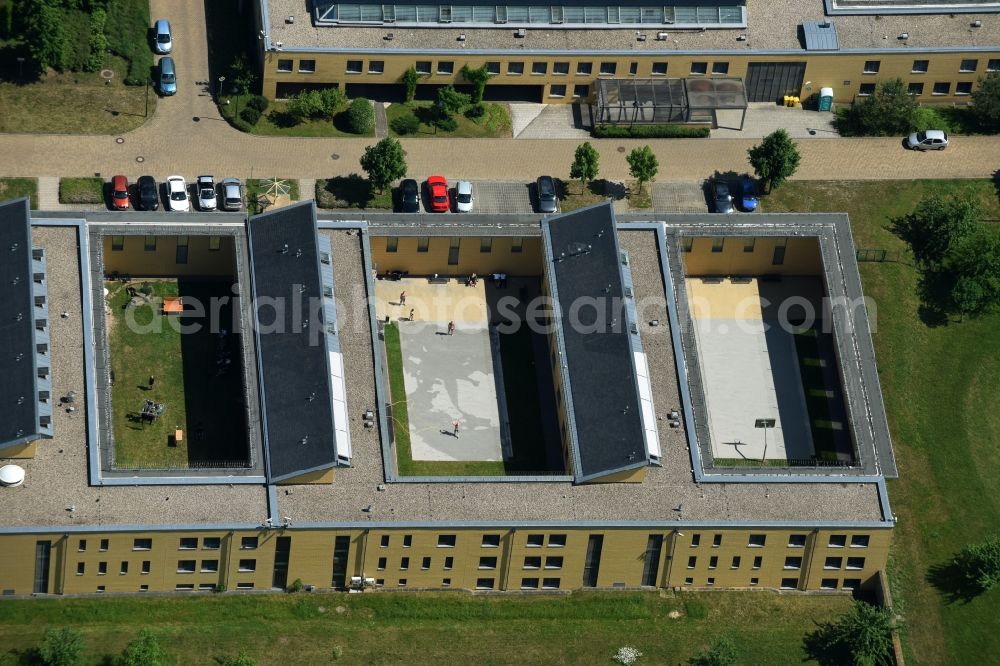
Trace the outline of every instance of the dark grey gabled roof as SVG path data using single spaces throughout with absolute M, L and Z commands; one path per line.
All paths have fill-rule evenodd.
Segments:
M 323 310 L 315 208 L 310 201 L 274 210 L 252 218 L 248 225 L 261 398 L 269 481 L 279 481 L 310 472 L 332 468 L 337 462 L 330 381 L 330 372 Z
M 546 273 L 550 291 L 559 309 L 556 325 L 564 392 L 569 394 L 563 401 L 572 426 L 569 433 L 576 481 L 585 481 L 617 472 L 637 469 L 649 464 L 644 437 L 634 361 L 626 313 L 622 260 L 611 203 L 604 203 L 566 214 L 544 219 L 542 225 L 546 248 Z
M 0 449 L 23 444 L 42 437 L 38 396 L 38 373 L 35 343 L 35 313 L 32 248 L 29 204 L 28 199 L 22 198 L 0 204 L 0 376 L 4 377 L 0 385 Z

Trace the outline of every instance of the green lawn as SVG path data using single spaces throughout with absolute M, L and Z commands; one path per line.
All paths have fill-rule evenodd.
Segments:
M 224 95 L 220 106 L 222 114 L 229 122 L 242 131 L 257 135 L 271 136 L 320 137 L 353 138 L 374 137 L 374 132 L 363 134 L 355 134 L 346 129 L 346 116 L 347 104 L 336 114 L 333 120 L 317 119 L 307 119 L 299 122 L 287 112 L 287 102 L 272 101 L 255 125 L 250 125 L 242 119 L 237 119 L 237 98 L 231 95 Z M 246 97 L 239 99 L 239 110 L 245 108 Z
M 116 464 L 117 468 L 186 468 L 210 461 L 239 461 L 245 458 L 246 425 L 242 399 L 242 380 L 238 347 L 230 334 L 227 348 L 233 352 L 228 370 L 220 375 L 216 367 L 218 336 L 209 329 L 206 320 L 161 315 L 161 297 L 181 295 L 191 304 L 197 298 L 210 313 L 212 296 L 230 294 L 227 282 L 196 282 L 165 279 L 147 282 L 154 297 L 151 304 L 125 306 L 129 299 L 124 282 L 106 281 L 110 314 L 107 319 L 111 366 L 113 371 L 112 410 Z M 153 423 L 141 423 L 136 417 L 146 399 L 165 405 L 164 414 Z M 203 324 L 202 330 L 181 335 L 180 325 Z M 177 428 L 184 430 L 184 440 L 174 445 L 171 438 Z M 220 322 L 229 321 L 229 308 L 222 307 Z M 144 281 L 133 281 L 130 285 L 140 289 Z M 153 387 L 149 386 L 149 376 L 154 377 Z
M 714 639 L 725 634 L 735 642 L 741 664 L 801 664 L 805 658 L 801 638 L 816 625 L 848 609 L 848 596 L 779 595 L 767 592 L 689 593 L 645 593 L 579 593 L 568 596 L 475 596 L 459 593 L 243 595 L 18 600 L 0 604 L 0 665 L 17 664 L 25 651 L 37 645 L 46 626 L 72 626 L 85 634 L 86 665 L 102 663 L 105 656 L 119 652 L 141 627 L 148 626 L 176 664 L 208 665 L 243 649 L 262 666 L 287 663 L 304 664 L 499 664 L 607 665 L 618 648 L 631 644 L 644 654 L 636 666 L 681 663 L 702 651 Z
M 470 119 L 460 113 L 453 116 L 457 123 L 456 131 L 446 132 L 436 128 L 429 123 L 433 102 L 416 101 L 409 103 L 393 103 L 386 110 L 386 114 L 391 136 L 400 136 L 391 130 L 393 118 L 414 113 L 421 121 L 418 132 L 406 137 L 487 138 L 510 138 L 512 134 L 511 120 L 508 108 L 505 104 L 485 102 L 486 112 L 481 118 Z
M 928 326 L 921 321 L 915 268 L 905 263 L 863 263 L 861 269 L 865 292 L 877 305 L 873 329 L 880 376 L 901 478 L 889 483 L 890 501 L 898 518 L 890 564 L 890 578 L 898 610 L 904 617 L 903 638 L 909 664 L 982 663 L 986 655 L 1000 653 L 1000 632 L 996 632 L 996 619 L 1000 613 L 1000 589 L 967 602 L 950 603 L 948 593 L 927 582 L 930 568 L 945 563 L 964 545 L 1000 531 L 1000 476 L 996 472 L 1000 432 L 1000 314 L 938 326 Z M 939 181 L 835 182 L 789 182 L 763 200 L 766 211 L 848 211 L 858 247 L 903 251 L 906 246 L 887 230 L 888 219 L 911 210 L 923 194 L 952 193 L 982 201 L 988 218 L 1000 219 L 997 190 L 990 181 Z
M 18 178 L 0 177 L 0 202 L 22 197 L 29 197 L 30 201 L 30 209 L 38 209 L 37 184 L 37 178 Z
M 74 178 L 61 178 L 59 182 L 59 202 L 66 204 L 96 204 L 105 203 L 104 194 L 104 179 L 95 177 L 78 177 Z

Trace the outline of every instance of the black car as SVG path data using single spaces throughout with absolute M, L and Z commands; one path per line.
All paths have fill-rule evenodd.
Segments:
M 420 199 L 419 186 L 416 180 L 412 179 L 405 179 L 400 183 L 401 211 L 411 213 L 420 212 Z
M 153 211 L 158 210 L 159 206 L 159 196 L 157 183 L 152 176 L 145 175 L 140 177 L 138 181 L 138 195 L 137 206 L 140 210 Z
M 549 176 L 542 176 L 537 179 L 536 184 L 538 199 L 538 210 L 542 213 L 555 213 L 558 209 L 558 205 L 554 180 Z

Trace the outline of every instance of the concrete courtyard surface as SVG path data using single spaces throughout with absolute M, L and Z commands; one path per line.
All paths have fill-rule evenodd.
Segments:
M 835 125 L 834 113 L 806 110 L 801 107 L 783 107 L 773 103 L 749 103 L 742 132 L 739 128 L 742 111 L 735 110 L 717 111 L 717 123 L 719 127 L 711 131 L 711 138 L 761 138 L 779 129 L 783 129 L 794 139 L 823 139 L 840 137 Z
M 457 326 L 472 325 L 485 326 L 488 319 L 485 289 L 486 281 L 480 279 L 475 287 L 467 286 L 463 280 L 452 278 L 443 283 L 434 283 L 425 277 L 396 280 L 376 280 L 376 317 L 383 321 L 387 315 L 391 321 L 408 319 L 412 308 L 415 321 L 436 324 L 440 330 L 445 331 L 449 321 L 454 321 Z M 405 291 L 405 306 L 399 303 L 400 296 Z

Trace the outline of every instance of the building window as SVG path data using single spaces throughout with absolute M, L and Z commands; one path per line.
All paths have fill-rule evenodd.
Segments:
M 713 577 L 708 577 L 706 583 L 707 586 L 714 586 L 715 582 L 715 578 Z
M 209 236 L 209 245 L 208 247 L 209 251 L 219 251 L 221 248 L 221 236 Z
M 793 534 L 789 536 L 788 547 L 793 548 L 801 548 L 805 547 L 806 542 L 806 538 L 807 538 L 805 534 Z
M 851 539 L 851 544 L 850 544 L 852 548 L 867 548 L 869 545 L 870 539 L 869 535 L 853 535 Z
M 500 61 L 491 61 L 486 63 L 486 69 L 489 74 L 494 75 L 500 75 Z
M 507 65 L 507 75 L 522 75 L 524 70 L 524 62 L 509 62 Z
M 197 549 L 198 539 L 194 537 L 186 537 L 180 539 L 179 548 L 183 550 L 193 549 Z
M 880 69 L 880 61 L 876 60 L 869 60 L 864 62 L 863 74 L 878 74 Z
M 183 584 L 175 584 L 175 591 L 194 591 L 194 583 L 185 583 Z
M 846 535 L 830 535 L 828 545 L 828 547 L 833 548 L 841 548 L 845 547 L 846 543 Z
M 794 556 L 790 556 L 785 558 L 784 569 L 800 569 L 802 562 L 802 557 Z
M 798 578 L 782 578 L 781 580 L 780 589 L 797 589 L 798 585 Z
M 561 569 L 563 565 L 563 557 L 559 556 L 549 556 L 545 558 L 545 569 Z
M 721 237 L 716 237 L 712 239 L 712 246 L 711 251 L 714 253 L 719 253 L 723 252 L 724 246 L 725 238 Z
M 708 62 L 693 62 L 691 66 L 690 74 L 695 76 L 698 75 L 705 75 L 708 70 Z
M 382 571 L 386 570 L 387 562 L 387 557 L 379 557 L 377 561 L 377 570 Z
M 694 238 L 692 237 L 683 237 L 681 241 L 681 246 L 682 252 L 688 253 L 692 251 Z
M 380 539 L 380 547 L 385 548 L 389 546 L 390 540 L 390 536 L 388 535 L 382 535 Z
M 689 556 L 687 566 L 688 569 L 693 569 L 696 567 L 697 561 L 697 556 Z
M 692 585 L 693 583 L 693 578 L 691 577 L 686 577 L 684 581 L 684 585 Z
M 523 250 L 523 237 L 511 237 L 511 253 L 521 253 Z
M 218 560 L 202 560 L 200 570 L 203 573 L 218 573 Z
M 755 238 L 752 237 L 744 239 L 744 246 L 743 251 L 746 253 L 753 253 L 755 246 Z
M 402 544 L 404 548 L 410 548 L 412 545 L 412 535 L 408 534 L 403 536 L 403 540 L 403 544 Z
M 718 565 L 718 556 L 711 556 L 709 562 L 709 569 L 716 569 Z
M 559 589 L 560 585 L 560 578 L 544 578 L 542 585 L 543 589 Z
M 387 237 L 386 242 L 386 252 L 391 253 L 397 252 L 398 248 L 398 237 Z
M 533 62 L 531 71 L 532 75 L 547 75 L 547 62 Z
M 841 557 L 825 557 L 824 569 L 831 570 L 837 570 L 841 569 L 842 564 L 843 560 Z
M 995 72 L 1000 71 L 1000 59 L 989 59 L 986 70 L 988 72 Z
M 78 552 L 85 552 L 87 547 L 87 543 L 86 539 L 80 539 L 78 543 Z
M 480 244 L 480 253 L 490 253 L 492 248 L 492 237 L 482 237 Z
M 142 584 L 141 586 L 140 584 L 139 591 L 141 592 L 150 590 L 149 589 L 149 585 L 147 584 Z
M 277 71 L 283 73 L 288 73 L 292 72 L 293 68 L 293 59 L 278 59 L 277 64 Z
M 569 62 L 554 62 L 553 65 L 553 75 L 568 75 L 569 71 Z
M 217 588 L 216 584 L 210 583 L 200 583 L 198 587 L 198 591 L 213 591 Z
M 156 235 L 146 235 L 144 238 L 144 251 L 151 252 L 156 250 Z
M 548 545 L 550 547 L 565 547 L 566 543 L 566 534 L 553 534 L 549 536 Z
M 85 563 L 83 562 L 78 562 L 77 565 L 77 569 L 76 574 L 79 575 L 84 575 L 85 571 Z
M 368 74 L 384 74 L 384 61 L 380 60 L 373 60 L 369 61 L 368 68 Z
M 421 570 L 429 570 L 431 566 L 432 558 L 428 556 L 422 557 L 422 561 Z
M 404 570 L 402 571 L 408 570 L 409 564 L 409 557 L 402 557 L 400 561 L 400 570 Z
M 256 559 L 239 559 L 238 571 L 243 572 L 254 572 L 256 569 Z
M 177 236 L 176 240 L 175 263 L 180 264 L 186 264 L 188 257 L 188 236 Z
M 542 547 L 544 543 L 544 534 L 528 534 L 526 541 L 526 547 Z
M 576 74 L 579 76 L 588 76 L 592 74 L 593 66 L 593 62 L 578 62 L 577 65 Z
M 827 590 L 836 590 L 838 586 L 838 580 L 834 578 L 825 578 L 821 580 L 820 589 Z
M 522 578 L 520 585 L 521 589 L 538 589 L 539 583 L 539 578 Z
M 450 75 L 454 73 L 454 61 L 439 61 L 437 64 L 437 73 L 444 75 Z
M 691 538 L 690 547 L 698 547 L 700 544 L 700 533 L 692 534 Z
M 151 561 L 143 561 L 141 568 L 141 574 L 149 574 L 151 570 Z
M 489 534 L 482 536 L 482 541 L 481 546 L 485 548 L 492 548 L 499 547 L 500 543 L 500 534 Z
M 497 565 L 497 557 L 491 556 L 487 557 L 480 557 L 479 562 L 478 569 L 495 569 Z
M 442 567 L 446 570 L 452 570 L 453 568 L 454 558 L 450 556 L 449 556 L 445 558 L 444 567 Z
M 759 578 L 753 576 L 750 580 L 750 585 L 753 586 L 757 586 L 759 583 Z
M 315 66 L 316 62 L 315 59 L 303 59 L 299 61 L 299 66 L 298 71 L 301 73 L 315 73 Z
M 876 83 L 862 83 L 859 88 L 859 96 L 869 96 L 875 93 L 876 87 Z
M 844 579 L 842 586 L 844 590 L 848 590 L 853 591 L 859 589 L 861 585 L 860 579 Z
M 236 586 L 238 590 L 241 589 L 254 589 L 254 583 L 250 582 L 238 582 Z
M 202 544 L 202 548 L 208 550 L 219 550 L 221 543 L 221 539 L 218 537 L 204 537 Z
M 752 564 L 752 568 L 755 570 L 759 570 L 761 568 L 762 564 L 762 556 L 755 556 Z
M 740 567 L 741 563 L 741 556 L 733 556 L 731 565 L 730 569 L 737 569 Z
M 194 573 L 196 569 L 196 560 L 179 560 L 177 566 L 177 573 Z
M 453 534 L 449 535 L 438 535 L 437 547 L 454 548 L 456 544 L 456 535 Z
M 630 62 L 629 69 L 629 74 L 630 76 L 634 76 L 637 74 L 638 70 L 638 62 Z
M 418 237 L 417 242 L 417 251 L 421 253 L 425 253 L 429 251 L 429 237 Z
M 442 581 L 442 587 L 450 587 L 451 585 L 451 578 L 443 578 Z
M 152 544 L 152 538 L 135 538 L 133 544 L 133 551 L 142 551 L 151 550 Z
M 431 75 L 432 61 L 416 61 L 414 67 L 417 74 L 426 75 Z
M 254 549 L 258 547 L 258 537 L 242 537 L 241 542 L 241 549 L 245 550 Z
M 929 65 L 929 60 L 914 60 L 912 65 L 911 72 L 914 73 L 927 73 Z
M 971 73 L 976 71 L 978 66 L 978 59 L 963 59 L 960 64 L 960 68 L 959 71 L 965 73 Z
M 727 75 L 729 71 L 729 62 L 713 62 L 712 67 L 712 75 Z
M 109 539 L 101 539 L 100 542 L 99 551 L 104 552 L 108 550 L 109 548 Z
M 122 251 L 124 244 L 124 235 L 113 235 L 111 238 L 111 247 L 112 251 Z
M 715 534 L 713 537 L 713 542 L 712 547 L 716 548 L 720 547 L 722 543 L 722 539 L 723 535 L 721 534 Z
M 476 584 L 476 589 L 490 590 L 494 589 L 495 582 L 495 578 L 478 578 Z
M 589 84 L 578 84 L 574 85 L 573 98 L 581 98 L 589 96 L 590 92 L 590 88 Z
M 563 84 L 554 84 L 550 86 L 549 97 L 560 98 L 566 97 L 567 86 Z
M 348 60 L 346 64 L 346 73 L 351 74 L 361 74 L 363 71 L 363 60 Z
M 865 563 L 865 557 L 849 557 L 847 560 L 846 570 L 859 570 L 864 569 Z
M 950 82 L 935 82 L 931 94 L 941 96 L 950 94 Z
M 523 569 L 537 569 L 541 568 L 541 564 L 542 560 L 540 556 L 529 556 L 524 558 Z
M 617 63 L 613 62 L 602 62 L 600 65 L 600 75 L 607 76 L 615 76 L 617 69 Z
M 973 82 L 957 82 L 956 85 L 956 89 L 955 94 L 962 96 L 966 95 L 970 95 L 972 92 Z

